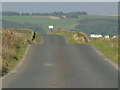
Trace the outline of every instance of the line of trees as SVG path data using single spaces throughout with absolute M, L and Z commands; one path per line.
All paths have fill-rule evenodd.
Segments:
M 21 14 L 17 12 L 2 12 L 2 15 L 5 16 L 19 16 Z
M 83 11 L 73 12 L 66 13 L 62 12 L 58 12 L 46 13 L 32 13 L 24 12 L 20 13 L 16 12 L 7 12 L 3 11 L 2 14 L 4 16 L 56 16 L 61 17 L 66 16 L 68 18 L 78 18 L 79 15 L 88 15 L 87 12 Z

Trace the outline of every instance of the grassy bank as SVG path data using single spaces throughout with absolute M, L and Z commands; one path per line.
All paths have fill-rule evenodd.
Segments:
M 47 34 L 59 35 L 63 35 L 65 38 L 68 44 L 90 44 L 102 53 L 103 53 L 104 56 L 109 59 L 113 62 L 118 64 L 119 63 L 120 66 L 120 62 L 118 62 L 118 57 L 120 58 L 120 55 L 118 54 L 118 50 L 120 50 L 120 48 L 118 46 L 118 38 L 112 39 L 102 39 L 104 38 L 98 39 L 93 39 L 89 40 L 88 38 L 84 33 L 80 32 L 74 32 L 62 31 L 59 31 L 55 32 L 50 32 Z
M 115 39 L 103 39 L 91 40 L 90 44 L 96 48 L 98 50 L 103 53 L 106 58 L 108 58 L 113 61 L 113 62 L 118 64 L 118 48 L 119 50 L 118 43 L 118 39 L 117 38 Z
M 0 77 L 2 74 L 2 29 L 0 29 Z
M 10 71 L 10 70 L 14 68 L 17 63 L 22 59 L 25 53 L 26 49 L 29 44 L 36 44 L 40 43 L 40 36 L 36 31 L 36 35 L 34 39 L 33 38 L 33 30 L 28 30 L 24 29 L 26 30 L 21 29 L 23 30 L 17 29 L 3 29 L 2 32 L 2 49 L 3 47 L 2 54 L 2 75 L 4 75 Z
M 64 31 L 57 31 L 55 32 L 50 32 L 47 34 L 59 35 L 63 35 L 65 39 L 68 44 L 84 44 L 89 42 L 89 40 L 87 36 L 83 33 L 82 32 L 78 32 Z

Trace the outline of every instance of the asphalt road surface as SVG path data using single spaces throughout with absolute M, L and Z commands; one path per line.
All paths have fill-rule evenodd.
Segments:
M 20 68 L 17 72 L 13 73 L 5 78 L 3 80 L 3 88 L 117 88 L 118 86 L 118 71 L 102 57 L 89 45 L 79 44 L 72 44 L 74 45 L 67 44 L 62 36 L 52 35 L 43 35 L 42 38 L 42 44 L 40 45 L 31 45 L 29 50 L 26 56 L 25 57 L 23 65 Z

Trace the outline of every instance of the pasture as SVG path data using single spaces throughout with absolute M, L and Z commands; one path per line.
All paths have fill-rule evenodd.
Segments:
M 59 29 L 70 31 L 68 30 L 75 30 L 75 26 L 76 26 L 80 23 L 77 21 L 88 19 L 94 19 L 92 18 L 96 19 L 94 18 L 98 19 L 96 18 L 107 19 L 113 19 L 117 20 L 117 17 L 113 16 L 102 16 L 88 15 L 82 15 L 80 16 L 78 17 L 80 18 L 72 18 L 58 19 L 52 19 L 48 18 L 51 16 L 3 16 L 2 19 L 5 20 L 13 22 L 25 24 L 26 23 L 37 25 L 41 27 L 45 32 L 49 32 L 48 25 L 54 25 L 54 27 L 53 31 L 55 31 Z

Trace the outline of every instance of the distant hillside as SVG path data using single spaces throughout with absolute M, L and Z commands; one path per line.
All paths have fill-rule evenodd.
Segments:
M 42 29 L 39 25 L 35 24 L 25 23 L 23 23 L 11 21 L 6 20 L 2 20 L 2 27 L 5 28 L 5 27 L 12 28 L 25 29 L 29 29 L 27 28 L 32 29 L 41 33 L 44 33 L 43 27 Z
M 3 27 L 20 28 L 33 28 L 31 29 L 36 30 L 40 32 L 48 32 L 50 31 L 48 27 L 50 25 L 54 25 L 54 27 L 53 31 L 56 31 L 62 29 L 60 30 L 73 31 L 78 31 L 86 33 L 87 35 L 91 35 L 89 34 L 93 33 L 107 35 L 107 34 L 111 36 L 116 35 L 117 35 L 118 31 L 118 25 L 117 27 L 118 21 L 118 17 L 108 16 L 103 16 L 87 15 L 82 15 L 77 18 L 59 18 L 59 20 L 57 16 L 57 19 L 53 18 L 52 19 L 50 18 L 51 16 L 5 16 L 2 17 L 3 23 Z M 54 17 L 56 16 L 52 16 L 53 17 Z
M 116 19 L 112 18 L 85 18 L 87 19 L 83 19 L 78 21 L 79 23 L 75 28 L 80 30 L 80 31 L 85 33 L 89 35 L 89 34 L 93 33 L 96 34 L 109 35 L 113 36 L 111 35 L 117 35 L 118 33 L 118 21 L 116 17 Z

